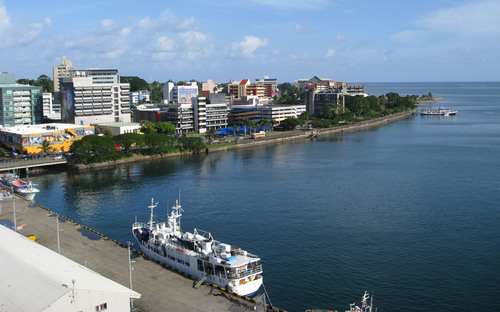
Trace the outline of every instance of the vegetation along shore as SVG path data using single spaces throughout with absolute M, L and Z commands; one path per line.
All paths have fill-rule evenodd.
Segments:
M 344 108 L 327 104 L 319 116 L 314 117 L 303 114 L 298 118 L 288 118 L 275 127 L 275 122 L 268 126 L 264 137 L 254 139 L 252 135 L 259 127 L 259 123 L 255 123 L 248 120 L 242 120 L 240 125 L 234 125 L 235 130 L 239 126 L 245 130 L 227 136 L 217 135 L 214 130 L 202 135 L 194 133 L 185 135 L 176 135 L 174 126 L 166 122 L 152 123 L 145 121 L 141 122 L 141 134 L 133 133 L 128 133 L 116 136 L 106 133 L 99 135 L 87 136 L 73 144 L 71 148 L 71 155 L 70 164 L 76 168 L 85 169 L 170 157 L 178 157 L 186 154 L 221 151 L 245 148 L 263 144 L 269 144 L 291 140 L 304 139 L 337 133 L 360 131 L 369 128 L 408 118 L 415 114 L 418 105 L 429 104 L 443 99 L 434 97 L 430 94 L 422 96 L 408 96 L 402 97 L 395 93 L 390 93 L 379 97 L 373 96 L 366 97 L 356 96 L 349 99 Z

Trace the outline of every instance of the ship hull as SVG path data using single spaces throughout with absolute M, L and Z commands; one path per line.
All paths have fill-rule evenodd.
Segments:
M 195 255 L 190 255 L 188 251 L 180 248 L 159 246 L 151 249 L 141 243 L 136 236 L 136 240 L 139 245 L 141 252 L 147 257 L 167 265 L 177 270 L 192 276 L 197 280 L 201 279 L 206 275 L 205 271 L 199 271 L 199 260 L 204 261 Z M 243 284 L 234 286 L 230 286 L 229 280 L 218 274 L 209 274 L 204 282 L 209 283 L 233 292 L 242 296 L 249 296 L 257 292 L 261 286 L 263 282 L 262 276 L 250 282 Z

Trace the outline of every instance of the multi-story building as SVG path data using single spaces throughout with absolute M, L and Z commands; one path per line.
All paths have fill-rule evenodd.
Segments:
M 262 119 L 271 120 L 275 120 L 279 122 L 291 117 L 296 118 L 300 116 L 307 108 L 303 105 L 259 105 L 261 106 L 244 105 L 232 106 L 234 107 L 228 112 L 228 120 L 229 124 L 234 124 L 244 119 L 248 119 L 252 121 L 260 122 Z
M 321 113 L 326 103 L 331 103 L 345 107 L 345 97 L 347 96 L 360 95 L 367 96 L 364 89 L 364 85 L 350 85 L 345 82 L 335 82 L 330 79 L 322 79 L 315 77 L 308 79 L 302 79 L 295 81 L 295 85 L 302 90 L 303 90 L 300 97 L 300 103 L 306 107 L 307 112 L 311 115 L 317 115 Z
M 70 70 L 74 70 L 75 68 L 73 66 L 72 62 L 64 57 L 63 57 L 60 65 L 53 67 L 53 83 L 54 95 L 54 99 L 56 103 L 61 103 L 60 83 L 62 78 L 71 76 L 70 75 Z
M 14 74 L 4 73 L 0 73 L 0 126 L 9 127 L 39 124 L 43 123 L 43 112 L 42 87 L 16 84 Z
M 142 91 L 138 91 L 130 92 L 130 104 L 133 105 L 138 105 L 138 104 L 143 102 L 150 103 L 150 91 L 146 90 L 140 90 Z
M 195 130 L 194 110 L 192 104 L 188 104 L 171 104 L 167 105 L 166 117 L 166 121 L 172 124 L 176 127 L 176 132 L 180 134 L 190 132 Z
M 257 84 L 262 84 L 264 87 L 264 96 L 270 98 L 275 97 L 273 96 L 278 96 L 278 84 L 277 79 L 273 78 L 270 78 L 266 76 L 267 77 L 255 79 Z
M 228 85 L 228 93 L 232 95 L 234 98 L 239 99 L 246 96 L 256 96 L 261 99 L 266 97 L 264 84 L 260 83 L 256 83 L 252 84 L 249 79 L 244 79 L 238 82 L 234 81 Z
M 42 96 L 43 110 L 43 114 L 44 116 L 48 116 L 55 113 L 55 110 L 53 104 L 52 93 L 43 93 Z
M 68 152 L 74 141 L 78 140 L 87 135 L 93 135 L 95 131 L 93 126 L 76 126 L 73 124 L 49 123 L 51 124 L 43 124 L 23 126 L 18 126 L 2 128 L 0 141 L 2 145 L 10 149 L 28 153 L 40 153 L 42 150 L 42 145 L 44 141 L 48 141 L 51 147 L 56 151 Z
M 271 120 L 276 120 L 278 123 L 288 118 L 295 118 L 299 117 L 302 113 L 306 111 L 306 107 L 303 105 L 265 105 L 258 108 L 258 117 L 261 121 L 262 119 Z
M 183 104 L 187 103 L 191 103 L 191 99 L 192 99 L 198 96 L 198 87 L 196 82 L 191 82 L 184 85 L 176 85 L 172 82 L 168 82 L 168 83 L 164 85 L 163 92 L 163 98 L 165 103 L 179 103 Z
M 218 93 L 219 91 L 219 87 L 218 89 L 219 83 L 215 82 L 213 82 L 213 80 L 208 79 L 207 82 L 203 82 L 202 85 L 202 91 L 210 93 Z
M 222 128 L 227 127 L 228 123 L 228 106 L 226 100 L 226 94 L 220 94 L 212 93 L 210 98 L 211 100 L 210 104 L 206 104 L 206 126 L 207 130 L 211 128 L 219 129 Z
M 139 105 L 133 112 L 133 118 L 134 122 L 139 122 L 143 120 L 147 120 L 151 122 L 168 122 L 172 124 L 176 127 L 176 132 L 180 134 L 192 131 L 200 133 L 204 133 L 211 128 L 219 128 L 227 126 L 227 106 L 224 94 L 220 99 L 216 96 L 213 97 L 211 103 L 206 103 L 206 97 L 197 97 L 192 100 L 192 104 L 187 103 Z
M 61 89 L 62 96 L 61 115 L 62 122 L 83 125 L 92 125 L 104 123 L 122 122 L 127 123 L 131 121 L 130 100 L 130 83 L 119 83 L 118 69 L 90 69 L 88 70 L 76 70 L 70 71 L 70 76 L 62 78 Z

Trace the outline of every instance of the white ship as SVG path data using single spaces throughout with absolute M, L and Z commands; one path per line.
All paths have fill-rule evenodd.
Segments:
M 259 257 L 248 252 L 224 243 L 214 240 L 211 233 L 196 229 L 192 232 L 182 232 L 181 224 L 182 209 L 178 199 L 172 209 L 167 222 L 155 222 L 153 212 L 157 205 L 152 198 L 150 207 L 151 213 L 149 223 L 135 222 L 132 227 L 132 232 L 143 253 L 150 258 L 166 264 L 178 270 L 195 277 L 197 281 L 195 287 L 199 287 L 204 282 L 213 284 L 242 296 L 248 296 L 256 292 L 261 286 L 263 282 L 262 272 L 263 272 Z
M 0 186 L 12 192 L 18 193 L 23 196 L 27 199 L 31 201 L 33 200 L 35 196 L 39 191 L 35 184 L 30 181 L 27 182 L 20 179 L 16 173 L 4 173 L 0 178 Z
M 453 116 L 457 114 L 457 111 L 450 108 L 441 107 L 439 108 L 433 108 L 421 109 L 420 114 L 422 115 L 426 115 L 445 116 Z

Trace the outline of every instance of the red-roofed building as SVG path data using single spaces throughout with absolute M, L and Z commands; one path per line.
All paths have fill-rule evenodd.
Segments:
M 233 95 L 234 98 L 241 98 L 245 96 L 253 96 L 251 95 L 257 96 L 260 98 L 265 98 L 265 89 L 263 84 L 258 83 L 252 84 L 249 79 L 244 79 L 238 82 L 236 81 L 228 85 L 228 92 Z

